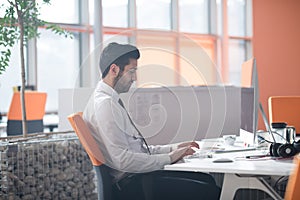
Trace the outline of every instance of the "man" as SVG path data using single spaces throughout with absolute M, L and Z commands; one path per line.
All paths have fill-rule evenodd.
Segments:
M 185 142 L 180 144 L 166 145 L 148 146 L 146 141 L 131 119 L 122 102 L 119 96 L 120 93 L 128 92 L 132 84 L 136 79 L 137 61 L 140 56 L 139 50 L 134 46 L 126 44 L 110 43 L 103 51 L 100 58 L 100 69 L 102 73 L 102 79 L 98 84 L 84 112 L 83 117 L 100 148 L 104 155 L 106 165 L 110 168 L 110 172 L 113 178 L 115 194 L 118 194 L 120 199 L 145 199 L 146 189 L 152 188 L 158 182 L 163 185 L 163 192 L 170 196 L 159 195 L 160 192 L 154 191 L 159 197 L 164 198 L 172 197 L 181 199 L 175 191 L 167 191 L 163 184 L 166 180 L 173 184 L 173 189 L 180 188 L 180 192 L 188 191 L 187 187 L 193 188 L 196 179 L 198 191 L 203 190 L 202 193 L 196 192 L 195 195 L 210 192 L 215 193 L 211 196 L 207 196 L 207 198 L 218 198 L 219 194 L 219 189 L 215 186 L 215 182 L 210 175 L 201 173 L 167 172 L 162 170 L 164 165 L 174 163 L 186 156 L 191 155 L 195 152 L 192 148 L 200 148 L 196 142 Z M 185 199 L 189 199 L 188 194 L 185 194 Z M 194 193 L 190 194 L 191 198 Z M 176 193 L 175 197 L 171 196 Z M 192 182 L 189 186 L 189 181 Z

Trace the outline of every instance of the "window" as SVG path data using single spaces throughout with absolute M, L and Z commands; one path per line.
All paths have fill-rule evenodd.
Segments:
M 125 44 L 129 42 L 128 36 L 124 35 L 119 35 L 121 34 L 117 35 L 109 34 L 105 34 L 103 38 L 103 45 L 104 47 L 108 45 L 109 43 L 113 42 L 122 43 L 120 44 Z
M 176 55 L 175 46 L 175 38 L 168 33 L 162 33 L 159 35 L 154 35 L 148 32 L 149 33 L 138 32 L 137 39 L 136 43 L 141 53 L 141 58 L 139 61 L 138 80 L 137 82 L 139 86 L 154 86 L 158 87 L 163 85 L 166 86 L 172 86 L 176 85 L 176 76 L 177 70 L 175 62 Z
M 192 36 L 190 37 L 181 37 L 180 40 L 180 66 L 180 76 L 181 78 L 180 85 L 212 85 L 217 84 L 217 69 L 214 62 L 215 58 L 215 51 L 214 53 L 215 45 L 215 38 L 211 37 Z
M 78 0 L 50 0 L 51 4 L 50 5 L 46 4 L 42 4 L 40 12 L 41 14 L 40 18 L 44 20 L 49 22 L 60 23 L 79 23 L 79 11 Z
M 229 72 L 229 80 L 231 80 L 231 83 L 235 85 L 240 85 L 241 79 L 241 66 L 243 62 L 247 59 L 246 54 L 246 50 L 245 52 L 246 46 L 246 41 L 244 40 L 236 40 L 232 39 L 230 40 L 229 41 L 229 67 L 230 65 Z
M 153 29 L 170 30 L 171 28 L 171 0 L 154 0 L 150 1 L 146 0 L 136 0 L 137 18 L 137 28 L 144 29 Z
M 228 47 L 228 55 L 229 65 L 227 73 L 229 74 L 229 78 L 228 82 L 235 85 L 239 86 L 241 81 L 240 79 L 241 75 L 241 69 L 242 63 L 251 57 L 253 53 L 248 49 L 251 49 L 250 38 L 252 34 L 249 28 L 249 24 L 251 23 L 249 19 L 250 14 L 249 5 L 249 0 L 227 0 L 228 16 L 228 36 L 229 34 L 228 42 L 229 46 Z
M 209 32 L 209 11 L 208 0 L 188 0 L 190 1 L 183 0 L 179 0 L 179 21 L 180 19 L 179 25 L 179 29 L 181 32 L 202 33 L 208 34 Z
M 79 51 L 78 40 L 78 36 L 73 39 L 67 39 L 63 37 L 56 35 L 49 31 L 41 30 L 41 36 L 38 40 L 37 44 L 38 54 L 38 68 L 37 72 L 38 76 L 38 90 L 41 91 L 47 92 L 47 96 L 46 111 L 53 111 L 57 110 L 58 106 L 58 90 L 62 88 L 70 88 L 79 87 L 76 84 L 77 80 L 76 79 L 80 78 L 79 73 L 79 68 L 80 64 L 78 58 Z
M 21 85 L 21 69 L 20 62 L 19 47 L 19 43 L 18 43 L 13 47 L 12 52 L 12 56 L 11 56 L 9 65 L 6 69 L 6 71 L 1 74 L 0 77 L 0 96 L 1 94 L 0 103 L 0 111 L 1 113 L 9 111 L 8 110 L 12 99 L 13 93 L 13 87 Z
M 244 0 L 227 0 L 228 12 L 228 31 L 230 36 L 246 36 L 246 1 Z
M 128 27 L 128 1 L 126 0 L 104 0 L 102 1 L 103 15 L 103 26 L 114 27 Z
M 48 94 L 46 111 L 58 111 L 58 99 L 57 95 L 60 88 L 84 87 L 94 87 L 99 78 L 98 62 L 101 48 L 110 42 L 131 43 L 136 45 L 142 50 L 142 56 L 139 61 L 138 82 L 140 86 L 150 83 L 150 79 L 155 80 L 166 86 L 214 84 L 222 79 L 217 77 L 220 69 L 223 77 L 227 77 L 226 83 L 239 85 L 240 79 L 241 64 L 252 55 L 251 42 L 252 38 L 251 27 L 251 0 L 155 0 L 151 1 L 143 0 L 104 0 L 100 1 L 94 0 L 90 1 L 70 0 L 51 0 L 51 5 L 41 5 L 41 19 L 63 25 L 70 31 L 75 33 L 74 39 L 68 39 L 56 35 L 48 31 L 41 29 L 41 35 L 36 44 L 29 47 L 30 53 L 34 49 L 37 55 L 28 55 L 29 59 L 37 59 L 37 65 L 31 68 L 36 73 L 28 75 L 30 80 L 34 80 L 39 90 L 46 91 Z M 7 112 L 11 97 L 13 86 L 21 84 L 19 64 L 18 47 L 14 47 L 11 65 L 4 74 L 0 76 L 1 112 Z M 80 74 L 81 67 L 89 68 Z M 36 75 L 38 78 L 31 78 Z

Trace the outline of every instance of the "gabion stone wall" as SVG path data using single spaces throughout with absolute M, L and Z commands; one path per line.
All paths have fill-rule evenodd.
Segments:
M 27 200 L 52 199 L 62 200 L 75 199 L 86 200 L 97 199 L 95 180 L 95 175 L 92 164 L 77 138 L 67 138 L 65 139 L 53 139 L 23 142 L 13 143 L 14 144 L 0 142 L 0 161 L 1 165 L 0 178 L 0 199 L 6 200 Z

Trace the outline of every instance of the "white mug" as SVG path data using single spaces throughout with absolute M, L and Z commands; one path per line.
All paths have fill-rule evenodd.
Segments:
M 276 140 L 276 142 L 283 143 L 288 143 L 292 144 L 295 141 L 296 133 L 295 127 L 291 126 L 287 126 L 287 124 L 283 122 L 274 122 L 276 123 L 272 123 L 272 131 Z
M 234 144 L 236 140 L 236 135 L 225 135 L 223 136 L 224 142 L 226 145 L 232 145 L 230 146 L 234 145 Z

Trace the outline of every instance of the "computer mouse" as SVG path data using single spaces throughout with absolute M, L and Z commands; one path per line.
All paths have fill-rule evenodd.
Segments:
M 233 160 L 229 158 L 219 158 L 212 161 L 215 163 L 226 163 L 233 162 Z

